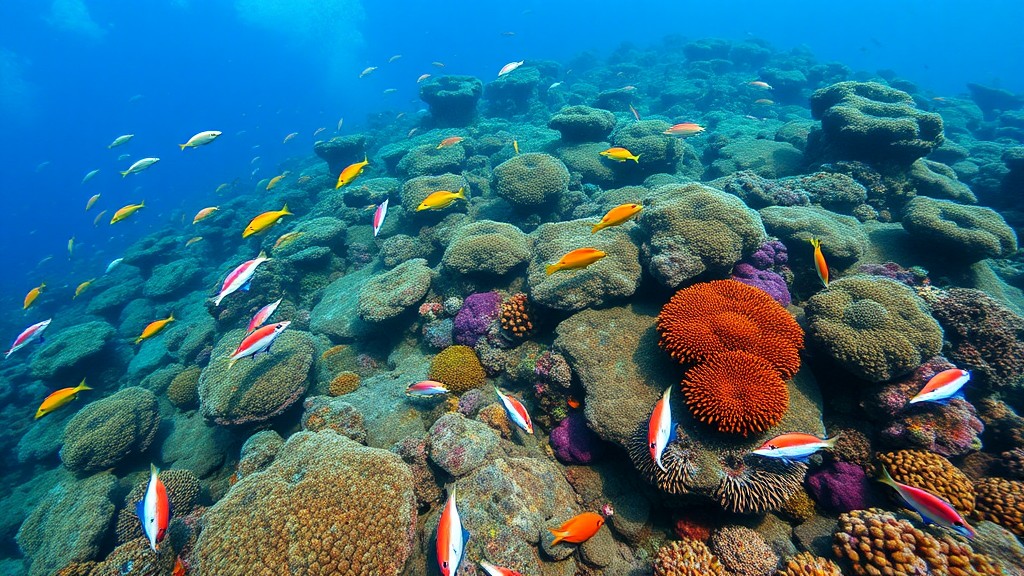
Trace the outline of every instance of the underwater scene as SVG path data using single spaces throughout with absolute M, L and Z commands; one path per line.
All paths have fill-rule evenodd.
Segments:
M 1024 575 L 1024 258 L 1018 238 L 1024 226 L 1024 4 L 995 1 L 820 4 L 790 0 L 597 6 L 581 2 L 361 2 L 357 0 L 10 1 L 0 7 L 0 156 L 5 188 L 4 274 L 0 275 L 0 336 L 10 342 L 0 372 L 0 576 L 400 576 L 819 576 Z

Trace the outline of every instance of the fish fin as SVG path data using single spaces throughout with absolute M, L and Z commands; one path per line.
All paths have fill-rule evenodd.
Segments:
M 553 264 L 551 265 L 547 265 L 545 269 L 546 275 L 550 275 L 552 274 L 559 269 L 557 264 Z
M 237 360 L 238 359 L 230 358 L 229 357 L 229 361 L 228 370 L 230 370 L 233 366 Z
M 137 515 L 140 520 L 140 524 L 143 530 L 143 534 L 145 535 L 145 521 L 144 502 L 140 500 L 140 501 L 135 504 L 135 510 Z
M 140 209 L 144 207 L 145 207 L 145 200 L 141 201 L 139 207 Z
M 267 257 L 266 251 L 265 250 L 261 250 L 261 252 L 259 253 L 257 258 L 262 258 L 266 259 Z
M 159 474 L 160 470 L 151 462 L 151 466 L 150 467 L 151 471 L 151 475 L 155 476 Z
M 369 164 L 367 155 L 364 152 L 364 159 L 363 163 L 367 165 Z
M 245 291 L 249 291 L 252 281 L 251 279 L 239 288 L 241 289 L 239 290 Z
M 604 228 L 603 222 L 599 222 L 599 223 L 593 226 L 592 229 L 592 234 L 595 233 Z
M 127 176 L 129 172 L 127 171 L 122 171 L 120 172 L 123 178 Z
M 183 151 L 187 146 L 187 144 L 179 144 L 180 149 Z
M 465 200 L 466 198 L 465 191 L 464 187 L 460 187 L 460 188 L 454 197 L 457 198 Z
M 881 467 L 882 474 L 882 478 L 878 478 L 878 481 L 891 487 L 898 490 L 898 485 L 894 479 L 891 476 L 886 467 L 883 464 Z
M 86 380 L 83 378 L 82 382 L 78 385 L 77 389 L 80 391 L 88 390 L 92 390 L 94 389 L 86 385 Z
M 554 546 L 561 542 L 569 535 L 567 531 L 562 531 L 550 528 L 548 529 L 555 537 L 550 546 Z
M 810 238 L 809 241 L 813 248 L 820 248 L 820 240 L 816 238 Z
M 634 162 L 638 164 L 639 162 L 640 154 L 636 154 L 632 159 L 634 160 Z

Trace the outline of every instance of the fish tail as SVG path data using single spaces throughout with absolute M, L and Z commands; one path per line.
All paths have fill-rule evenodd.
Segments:
M 151 461 L 151 467 L 150 465 L 151 470 L 151 474 L 152 476 L 156 476 L 158 475 L 160 470 Z
M 139 336 L 134 342 L 135 345 L 137 345 L 141 343 L 144 339 L 143 336 Z
M 175 321 L 175 319 L 173 315 L 173 312 L 171 312 L 169 316 L 168 321 Z
M 820 240 L 816 238 L 810 238 L 809 241 L 812 246 L 812 247 L 817 249 L 820 248 Z
M 639 159 L 641 155 L 642 154 L 638 154 L 634 156 L 631 159 L 638 164 L 639 163 Z
M 436 148 L 437 149 L 442 149 L 443 147 L 443 145 L 442 144 L 438 144 Z
M 85 390 L 91 390 L 94 389 L 86 385 L 86 381 L 84 378 L 81 383 L 78 385 L 76 389 L 80 391 Z
M 605 227 L 603 222 L 599 222 L 599 223 L 593 226 L 592 229 L 592 234 L 597 232 L 604 228 Z
M 145 202 L 143 199 L 140 203 L 139 207 L 140 209 L 145 207 Z
M 564 540 L 569 535 L 568 531 L 558 530 L 552 529 L 550 528 L 548 529 L 555 537 L 550 546 L 556 545 Z
M 187 144 L 179 144 L 180 149 L 183 151 L 187 146 Z
M 236 362 L 238 360 L 234 358 L 230 358 L 229 361 L 228 370 L 230 370 Z
M 552 265 L 548 265 L 545 269 L 546 275 L 550 275 L 552 274 L 559 269 L 558 265 L 557 264 L 553 264 Z
M 258 258 L 267 258 L 267 255 L 265 250 L 260 250 L 262 251 L 258 254 Z
M 123 178 L 127 176 L 129 173 L 129 171 L 122 171 L 120 172 Z
M 838 432 L 833 436 L 825 441 L 826 447 L 833 448 L 840 437 L 842 437 L 842 432 Z
M 282 213 L 284 214 L 291 215 L 293 214 L 289 211 L 287 204 L 285 203 L 282 209 Z
M 895 480 L 892 478 L 886 467 L 882 464 L 881 469 L 882 473 L 882 477 L 877 479 L 878 481 L 891 487 L 895 489 L 899 487 Z
M 455 195 L 455 198 L 463 199 L 464 200 L 466 199 L 465 190 L 464 186 L 462 186 Z

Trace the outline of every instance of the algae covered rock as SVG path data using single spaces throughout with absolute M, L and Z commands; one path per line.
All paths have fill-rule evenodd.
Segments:
M 560 131 L 562 142 L 599 142 L 607 139 L 616 123 L 615 116 L 609 111 L 582 105 L 564 107 L 548 121 L 548 127 Z
M 662 120 L 643 120 L 638 122 L 634 122 L 619 128 L 612 136 L 612 145 L 622 147 L 641 157 L 639 164 L 642 173 L 646 175 L 661 173 L 675 173 L 677 165 L 684 155 L 686 150 L 686 145 L 681 139 L 665 136 L 664 131 L 670 127 L 669 123 Z
M 766 178 L 777 178 L 799 174 L 803 165 L 803 155 L 799 149 L 788 143 L 761 139 L 741 139 L 726 145 L 718 151 L 720 157 L 713 162 L 708 175 L 714 177 L 731 174 L 740 171 L 749 171 Z
M 475 77 L 450 75 L 431 78 L 420 84 L 419 93 L 420 98 L 428 104 L 434 124 L 438 126 L 457 127 L 465 126 L 471 123 L 476 116 L 477 110 L 477 104 L 483 91 L 483 83 Z
M 230 368 L 228 359 L 244 336 L 244 330 L 234 330 L 227 333 L 217 344 L 211 354 L 211 362 L 203 370 L 200 376 L 198 392 L 202 415 L 218 424 L 225 425 L 257 424 L 268 421 L 281 414 L 299 400 L 308 388 L 315 347 L 310 333 L 294 330 L 285 330 L 276 340 L 269 354 L 261 354 L 258 359 L 244 358 Z
M 242 477 L 222 499 L 208 509 L 203 517 L 204 528 L 195 545 L 193 568 L 199 573 L 223 576 L 247 576 L 258 570 L 270 574 L 291 574 L 353 576 L 368 574 L 395 576 L 401 574 L 412 549 L 417 521 L 412 472 L 400 457 L 388 451 L 366 447 L 326 429 L 318 433 L 302 432 L 291 435 L 267 469 Z
M 557 202 L 558 197 L 567 191 L 570 179 L 568 171 L 563 163 L 555 157 L 541 153 L 527 153 L 517 155 L 494 168 L 494 189 L 499 196 L 507 201 L 515 208 L 527 211 Z
M 306 399 L 303 404 L 304 411 L 301 419 L 303 430 L 315 432 L 325 429 L 330 429 L 361 444 L 366 444 L 366 430 L 363 416 L 356 408 L 342 399 L 329 396 L 315 396 Z
M 531 255 L 531 239 L 517 227 L 510 224 L 488 221 L 477 221 L 461 228 L 456 231 L 442 258 L 442 262 L 447 269 L 463 274 L 479 273 L 499 275 L 505 274 L 529 259 Z
M 136 387 L 129 387 L 105 398 L 92 402 L 80 410 L 66 426 L 64 434 L 64 444 L 60 452 L 61 459 L 67 469 L 77 472 L 88 472 L 106 469 L 114 466 L 128 457 L 142 453 L 149 447 L 155 436 L 160 422 L 156 396 L 147 389 Z
M 428 442 L 431 460 L 451 475 L 457 477 L 463 476 L 484 464 L 489 453 L 498 446 L 499 438 L 496 432 L 485 423 L 468 419 L 459 412 L 449 412 L 438 419 L 430 429 Z
M 393 319 L 422 301 L 430 288 L 434 273 L 427 265 L 425 259 L 413 259 L 402 263 L 393 269 L 373 277 L 360 290 L 358 301 L 358 316 L 366 322 L 379 323 Z
M 377 272 L 373 267 L 366 267 L 358 271 L 347 274 L 336 280 L 326 287 L 320 300 L 314 307 L 310 315 L 310 330 L 317 334 L 324 334 L 337 341 L 348 342 L 367 332 L 367 324 L 358 316 L 359 297 L 363 288 Z
M 45 335 L 46 341 L 32 359 L 32 373 L 33 377 L 45 380 L 59 379 L 65 377 L 73 379 L 78 377 L 87 366 L 90 360 L 96 356 L 113 340 L 116 331 L 110 324 L 100 321 L 94 321 L 58 330 L 50 330 Z
M 999 213 L 989 208 L 959 204 L 946 200 L 941 200 L 920 196 L 914 198 L 906 205 L 902 222 L 903 227 L 913 236 L 929 246 L 972 262 L 983 259 L 1008 257 L 1017 251 L 1017 236 Z
M 363 160 L 366 143 L 366 137 L 360 134 L 333 137 L 329 140 L 316 142 L 313 147 L 314 153 L 328 164 L 328 168 L 331 174 L 337 176 L 347 165 Z

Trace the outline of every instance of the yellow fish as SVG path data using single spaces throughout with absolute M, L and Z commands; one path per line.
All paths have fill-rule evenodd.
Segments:
M 73 299 L 77 298 L 80 295 L 88 288 L 95 279 L 90 279 L 78 285 L 76 289 L 74 294 Z
M 572 251 L 566 254 L 556 263 L 546 267 L 545 272 L 549 275 L 560 270 L 569 270 L 585 268 L 603 258 L 608 254 L 595 248 L 581 248 Z
M 592 233 L 595 233 L 605 228 L 619 225 L 624 223 L 637 214 L 643 209 L 642 205 L 634 203 L 629 204 L 624 204 L 614 207 L 605 214 L 599 223 L 593 226 Z
M 628 149 L 621 147 L 612 147 L 599 153 L 600 155 L 615 161 L 624 162 L 628 160 L 632 160 L 638 164 L 640 155 L 633 155 Z
M 160 332 L 171 322 L 175 320 L 172 313 L 168 318 L 154 321 L 147 325 L 140 336 L 135 340 L 135 344 L 139 344 L 144 340 L 151 338 Z
M 88 211 L 95 203 L 100 197 L 101 195 L 98 193 L 94 195 L 87 201 L 87 204 L 85 210 Z
M 110 222 L 111 226 L 112 225 L 125 219 L 144 207 L 144 201 L 136 205 L 127 205 L 116 211 Z
M 520 153 L 518 142 L 515 138 L 512 143 L 513 145 L 514 150 L 517 155 Z
M 286 246 L 304 234 L 303 232 L 297 231 L 282 234 L 276 241 L 273 247 L 275 250 L 282 247 Z
M 83 379 L 78 386 L 73 388 L 69 387 L 58 390 L 52 393 L 45 398 L 38 409 L 35 415 L 36 420 L 52 412 L 76 399 L 79 392 L 86 390 L 92 390 L 92 388 L 88 387 Z
M 198 236 L 190 238 L 186 243 L 184 247 L 188 247 L 204 239 L 202 238 L 204 237 Z
M 340 188 L 351 183 L 356 177 L 360 175 L 363 170 L 369 163 L 367 158 L 364 154 L 364 160 L 350 165 L 343 169 L 339 176 L 335 189 Z
M 201 209 L 195 216 L 193 220 L 193 225 L 194 225 L 212 215 L 215 211 L 219 210 L 219 207 L 214 206 Z
M 43 290 L 46 287 L 45 282 L 39 285 L 39 286 L 32 289 L 27 293 L 24 299 L 24 304 L 23 309 L 28 309 L 40 295 Z
M 219 194 L 223 194 L 222 193 L 230 188 L 230 184 L 226 183 L 222 183 L 215 189 L 215 193 Z
M 828 288 L 829 280 L 829 272 L 828 267 L 821 249 L 820 239 L 812 238 L 809 240 L 814 250 L 813 255 L 815 268 L 818 275 L 825 288 Z
M 287 177 L 291 173 L 289 171 L 285 171 L 285 172 L 279 175 L 272 178 L 267 185 L 266 188 L 268 191 L 272 189 L 282 180 Z
M 278 222 L 283 217 L 289 215 L 293 215 L 288 209 L 286 203 L 280 211 L 269 211 L 261 214 L 252 219 L 252 220 L 243 232 L 242 237 L 245 238 L 263 232 Z
M 440 210 L 446 208 L 452 204 L 455 200 L 459 199 L 466 200 L 463 186 L 457 192 L 443 191 L 437 191 L 431 194 L 419 204 L 415 211 L 432 210 Z

